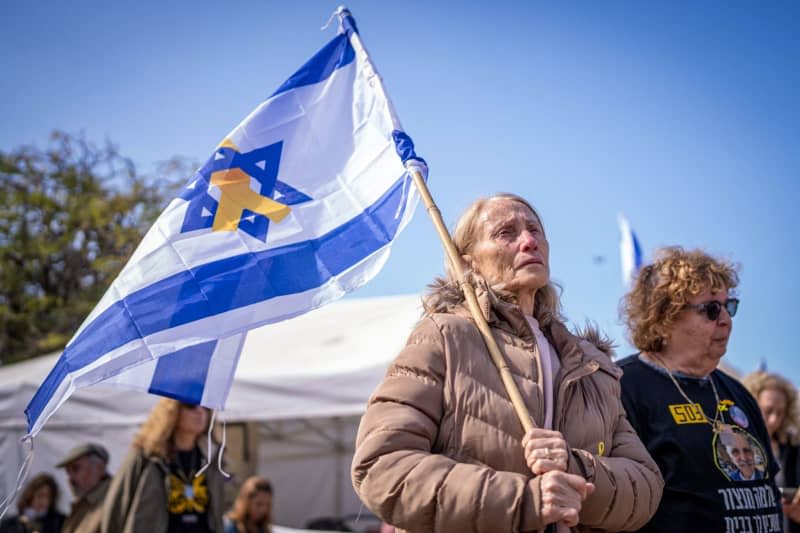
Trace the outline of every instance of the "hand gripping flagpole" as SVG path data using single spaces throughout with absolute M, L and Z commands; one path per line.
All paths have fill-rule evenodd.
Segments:
M 528 411 L 504 357 L 479 306 L 474 288 L 465 278 L 465 271 L 461 256 L 455 246 L 438 209 L 427 187 L 424 176 L 410 159 L 407 164 L 407 168 L 426 206 L 427 211 L 436 229 L 449 261 L 459 281 L 469 309 L 489 351 L 492 360 L 499 372 L 504 386 L 523 428 L 526 432 L 535 427 L 533 419 Z M 381 78 L 372 64 L 355 27 L 355 22 L 349 10 L 341 5 L 331 17 L 338 16 L 341 25 L 347 29 L 351 42 L 363 55 L 372 73 L 370 82 L 374 84 L 375 89 L 381 91 L 391 109 L 392 104 L 383 86 Z M 397 122 L 397 130 L 401 129 L 393 109 L 391 114 Z

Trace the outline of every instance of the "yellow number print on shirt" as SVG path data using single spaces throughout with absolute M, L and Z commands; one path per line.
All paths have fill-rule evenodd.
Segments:
M 688 424 L 705 423 L 707 419 L 700 404 L 694 403 L 696 404 L 672 404 L 668 406 L 671 414 L 676 424 Z
M 193 478 L 190 485 L 171 473 L 168 476 L 169 491 L 168 498 L 168 510 L 170 514 L 199 513 L 205 512 L 209 501 L 205 473 Z

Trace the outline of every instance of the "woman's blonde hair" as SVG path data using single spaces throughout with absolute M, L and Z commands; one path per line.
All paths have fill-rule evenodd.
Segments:
M 479 227 L 478 219 L 490 202 L 497 200 L 508 200 L 519 203 L 530 210 L 538 220 L 544 233 L 544 225 L 541 217 L 535 208 L 525 199 L 517 195 L 509 193 L 499 193 L 494 195 L 477 199 L 460 216 L 453 233 L 453 240 L 458 253 L 462 256 L 470 254 L 479 237 Z M 560 297 L 560 287 L 550 280 L 546 286 L 536 291 L 534 303 L 534 317 L 543 326 L 547 325 L 553 319 L 562 320 Z M 447 259 L 445 265 L 449 282 L 455 285 L 458 281 Z
M 182 405 L 180 401 L 169 398 L 161 398 L 154 407 L 146 421 L 142 425 L 133 440 L 133 446 L 147 455 L 167 459 L 173 454 L 173 435 L 179 420 Z
M 657 252 L 655 262 L 641 269 L 630 292 L 624 297 L 621 313 L 626 321 L 632 343 L 641 351 L 659 353 L 664 349 L 675 321 L 691 298 L 709 289 L 713 292 L 732 290 L 738 285 L 738 269 L 729 262 L 713 257 L 701 250 L 687 251 L 680 247 L 675 246 L 661 249 Z
M 783 377 L 777 374 L 764 372 L 754 372 L 744 377 L 741 382 L 757 400 L 760 394 L 766 390 L 774 390 L 783 394 L 786 400 L 786 413 L 776 436 L 778 441 L 783 444 L 790 443 L 794 445 L 798 444 L 798 429 L 800 425 L 800 420 L 798 419 L 797 392 L 793 384 Z
M 34 494 L 41 488 L 45 486 L 49 488 L 50 492 L 50 502 L 48 508 L 48 512 L 52 512 L 56 510 L 59 497 L 59 491 L 58 486 L 55 480 L 50 474 L 44 473 L 40 473 L 30 479 L 23 489 L 17 501 L 17 505 L 19 516 L 23 515 L 26 508 L 32 504 Z
M 265 478 L 257 475 L 247 478 L 241 487 L 234 503 L 233 508 L 228 515 L 229 519 L 234 523 L 238 531 L 242 533 L 246 533 L 253 530 L 258 531 L 268 531 L 271 520 L 271 510 L 261 521 L 255 522 L 249 515 L 249 503 L 258 492 L 273 493 L 272 484 Z

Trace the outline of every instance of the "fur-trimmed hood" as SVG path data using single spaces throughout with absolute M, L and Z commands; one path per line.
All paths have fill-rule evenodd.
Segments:
M 475 289 L 479 304 L 486 320 L 491 324 L 498 325 L 498 322 L 509 321 L 514 330 L 520 330 L 519 324 L 515 324 L 513 308 L 520 314 L 515 295 L 496 287 L 490 287 L 484 278 L 474 273 L 469 273 L 468 278 Z M 444 278 L 438 277 L 428 285 L 428 291 L 422 299 L 425 315 L 440 313 L 470 316 L 465 304 L 465 298 L 459 285 Z M 615 345 L 611 339 L 599 330 L 596 324 L 588 322 L 581 327 L 574 328 L 570 334 L 582 341 L 586 341 L 611 360 L 614 356 Z M 561 315 L 536 316 L 540 325 L 552 343 L 552 330 L 569 332 Z

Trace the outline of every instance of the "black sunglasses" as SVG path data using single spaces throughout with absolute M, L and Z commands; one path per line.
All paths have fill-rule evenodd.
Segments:
M 718 319 L 723 307 L 725 308 L 731 318 L 735 315 L 738 309 L 739 299 L 735 298 L 729 298 L 723 303 L 717 300 L 711 300 L 711 301 L 699 304 L 688 304 L 684 307 L 695 309 L 706 314 L 709 320 L 714 321 Z

